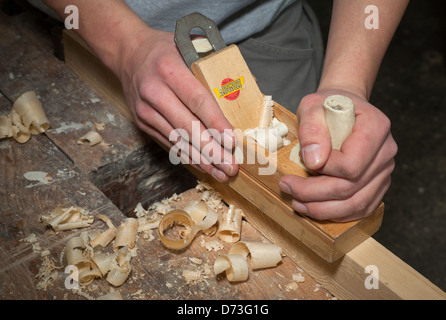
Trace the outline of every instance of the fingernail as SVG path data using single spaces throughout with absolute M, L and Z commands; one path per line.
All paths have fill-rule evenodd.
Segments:
M 320 146 L 317 144 L 312 144 L 306 146 L 302 148 L 302 156 L 306 165 L 309 167 L 312 167 L 318 164 L 321 160 L 320 150 Z
M 291 190 L 288 184 L 281 182 L 279 182 L 279 187 L 281 191 L 287 193 L 287 194 L 291 194 Z
M 221 182 L 223 182 L 225 181 L 227 177 L 225 173 L 215 168 L 214 167 L 211 171 L 212 176 L 216 179 Z
M 308 214 L 308 210 L 306 206 L 303 204 L 295 200 L 292 201 L 292 206 L 294 210 L 302 214 Z
M 227 175 L 232 176 L 233 174 L 234 168 L 231 164 L 227 162 L 223 162 L 222 165 L 223 170 L 224 170 Z

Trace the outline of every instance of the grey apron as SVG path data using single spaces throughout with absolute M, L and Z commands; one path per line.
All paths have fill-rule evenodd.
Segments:
M 261 32 L 237 44 L 251 71 L 256 78 L 261 91 L 267 95 L 272 95 L 273 99 L 292 112 L 296 112 L 301 99 L 306 95 L 315 92 L 319 83 L 323 62 L 323 43 L 317 19 L 306 1 L 297 1 L 278 16 L 272 25 Z

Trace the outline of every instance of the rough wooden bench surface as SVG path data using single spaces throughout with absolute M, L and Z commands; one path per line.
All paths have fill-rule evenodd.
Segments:
M 171 165 L 165 152 L 155 144 L 147 141 L 137 128 L 75 75 L 71 70 L 53 56 L 47 47 L 42 46 L 41 36 L 32 37 L 33 28 L 28 24 L 21 26 L 11 23 L 7 16 L 0 14 L 0 114 L 8 114 L 15 99 L 28 90 L 36 91 L 51 123 L 51 129 L 22 145 L 12 140 L 0 140 L 0 201 L 1 205 L 0 224 L 0 298 L 5 299 L 73 299 L 89 297 L 94 298 L 109 292 L 112 287 L 104 280 L 96 280 L 84 290 L 85 296 L 75 295 L 63 285 L 66 275 L 63 269 L 59 270 L 59 277 L 44 290 L 36 290 L 40 279 L 35 278 L 42 264 L 41 251 L 48 250 L 58 266 L 61 253 L 68 239 L 78 234 L 83 230 L 67 231 L 56 234 L 37 220 L 40 215 L 49 213 L 57 206 L 80 206 L 95 215 L 102 213 L 110 216 L 116 225 L 131 214 L 138 201 L 145 207 L 175 193 L 182 193 L 183 201 L 200 196 L 195 189 L 187 190 L 197 182 L 184 168 Z M 327 299 L 333 296 L 318 286 L 314 280 L 287 257 L 275 268 L 251 272 L 247 282 L 232 284 L 211 274 L 207 280 L 187 285 L 181 275 L 184 268 L 194 269 L 189 257 L 200 258 L 211 266 L 217 255 L 229 249 L 229 244 L 220 252 L 209 252 L 202 246 L 202 242 L 214 239 L 199 234 L 187 250 L 177 253 L 164 249 L 155 233 L 155 240 L 149 241 L 140 237 L 137 243 L 137 256 L 132 259 L 132 272 L 124 285 L 117 288 L 125 299 Z M 99 132 L 111 147 L 79 145 L 75 142 L 86 132 L 94 128 L 94 122 L 106 122 L 106 129 Z M 53 179 L 52 183 L 45 184 L 25 179 L 24 174 L 31 171 L 47 172 Z M 249 224 L 243 222 L 242 240 L 268 241 Z M 286 290 L 285 286 L 292 281 L 292 275 L 302 273 L 306 280 L 295 290 Z M 21 240 L 34 233 L 42 249 L 34 251 L 32 245 Z M 96 219 L 92 229 L 104 225 Z

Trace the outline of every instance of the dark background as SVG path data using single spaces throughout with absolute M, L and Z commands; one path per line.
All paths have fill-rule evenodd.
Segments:
M 385 196 L 385 212 L 382 228 L 374 235 L 375 239 L 439 287 L 446 291 L 446 129 L 446 68 L 445 64 L 446 44 L 446 0 L 412 0 L 386 54 L 371 97 L 371 102 L 382 110 L 392 120 L 392 133 L 399 147 L 391 188 Z M 324 0 L 308 0 L 319 19 L 325 42 L 327 38 L 333 1 Z M 0 9 L 10 15 L 17 15 L 30 8 L 24 5 L 25 0 L 0 0 Z M 55 43 L 55 54 L 63 59 L 63 55 L 57 44 L 57 34 L 61 30 L 52 26 L 52 22 L 45 17 L 41 18 L 42 29 L 50 27 Z
M 381 67 L 370 101 L 385 113 L 392 122 L 392 133 L 398 145 L 399 149 L 396 159 L 396 168 L 392 176 L 392 185 L 384 199 L 386 205 L 382 228 L 374 235 L 375 239 L 439 287 L 446 291 L 446 125 L 446 68 L 445 64 L 446 50 L 446 0 L 412 0 L 390 45 Z M 319 19 L 325 42 L 327 38 L 333 1 L 321 0 L 309 0 L 311 5 Z

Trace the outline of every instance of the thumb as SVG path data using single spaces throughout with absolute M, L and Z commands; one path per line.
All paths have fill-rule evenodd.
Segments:
M 331 151 L 331 143 L 330 134 L 325 119 L 325 114 L 323 104 L 325 97 L 319 94 L 313 94 L 303 98 L 298 108 L 297 114 L 299 121 L 298 136 L 301 148 L 301 156 L 306 166 L 312 170 L 317 170 L 323 167 L 327 161 Z

